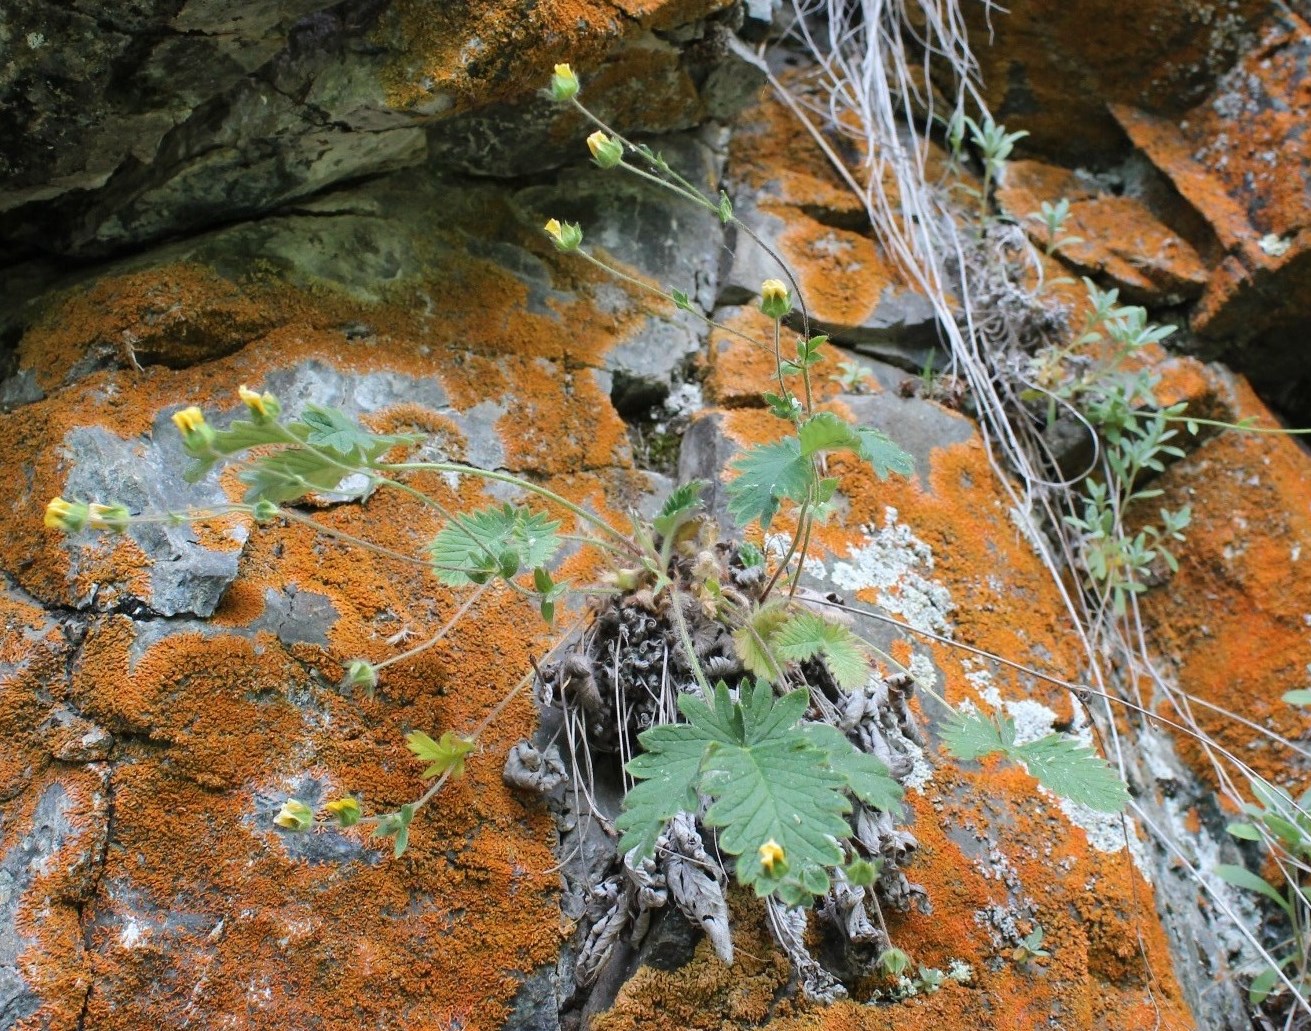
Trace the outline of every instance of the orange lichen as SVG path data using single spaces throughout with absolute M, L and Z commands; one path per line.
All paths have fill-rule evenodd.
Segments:
M 1132 867 L 1126 851 L 1106 854 L 1090 849 L 1084 831 L 1070 824 L 1023 769 L 986 761 L 981 770 L 966 769 L 938 752 L 936 777 L 923 794 L 910 792 L 911 826 L 921 845 L 907 876 L 925 886 L 935 912 L 888 915 L 892 938 L 924 965 L 946 968 L 953 959 L 970 963 L 973 982 L 899 1005 L 872 1006 L 849 1003 L 785 1013 L 771 1010 L 769 1028 L 880 1031 L 965 1025 L 1009 1031 L 1059 1019 L 1078 1027 L 1119 1031 L 1159 1027 L 1182 1031 L 1194 1026 L 1172 977 L 1168 947 L 1155 913 L 1151 888 Z M 887 505 L 934 551 L 934 577 L 952 591 L 957 639 L 1063 677 L 1079 670 L 1078 642 L 1064 630 L 1063 610 L 1054 584 L 1011 520 L 1008 507 L 978 438 L 935 451 L 922 479 L 879 482 L 869 470 L 843 460 L 831 462 L 850 507 L 843 521 L 818 531 L 817 548 L 841 557 L 864 540 L 860 525 L 882 525 Z M 644 970 L 621 991 L 614 1010 L 598 1026 L 607 1030 L 744 1027 L 722 1018 L 722 986 L 743 975 L 700 953 L 688 967 L 671 972 Z M 914 642 L 915 650 L 927 650 L 943 675 L 949 700 L 980 699 L 966 673 L 985 668 L 1004 698 L 1036 698 L 1068 720 L 1072 702 L 1051 686 L 966 657 L 949 647 Z M 1006 907 L 1030 899 L 1052 955 L 1037 969 L 1020 968 L 996 945 L 980 915 L 991 905 Z M 730 438 L 743 445 L 775 439 L 785 427 L 761 409 L 740 409 L 717 414 Z M 987 857 L 994 846 L 1008 866 L 989 870 Z M 909 643 L 893 649 L 902 662 L 909 658 Z M 764 1002 L 769 985 L 759 985 L 757 999 Z
M 1311 729 L 1311 717 L 1280 700 L 1286 690 L 1305 688 L 1311 655 L 1305 624 L 1311 612 L 1311 577 L 1298 572 L 1311 554 L 1311 490 L 1307 489 L 1311 460 L 1297 443 L 1286 437 L 1229 431 L 1209 440 L 1161 477 L 1162 506 L 1192 505 L 1187 541 L 1174 549 L 1181 568 L 1166 585 L 1144 596 L 1143 610 L 1170 673 L 1184 691 L 1284 737 L 1300 741 Z M 1195 705 L 1189 707 L 1201 730 L 1264 777 L 1297 791 L 1311 784 L 1311 771 L 1263 734 L 1223 714 Z M 1254 417 L 1262 427 L 1276 424 L 1245 383 L 1238 381 L 1233 402 L 1234 417 Z M 1214 785 L 1215 775 L 1199 741 L 1180 733 L 1175 746 L 1197 774 Z M 1165 698 L 1156 699 L 1164 714 L 1178 717 Z
M 426 114 L 456 113 L 477 106 L 523 97 L 545 86 L 555 62 L 571 61 L 588 89 L 588 73 L 609 57 L 619 41 L 632 39 L 645 31 L 667 29 L 706 17 L 728 5 L 728 0 L 554 0 L 535 5 L 532 18 L 525 18 L 519 4 L 497 0 L 457 5 L 423 0 L 406 0 L 390 7 L 376 34 L 395 48 L 384 76 L 389 105 Z M 618 55 L 622 63 L 630 54 Z
M 416 819 L 409 852 L 398 862 L 367 840 L 340 860 L 314 865 L 292 858 L 260 802 L 294 792 L 308 775 L 333 793 L 356 792 L 368 812 L 383 812 L 418 796 L 421 768 L 401 743 L 406 731 L 470 731 L 518 683 L 551 636 L 528 601 L 504 591 L 489 592 L 455 633 L 412 660 L 386 668 L 377 699 L 343 696 L 335 687 L 345 662 L 361 656 L 377 662 L 434 635 L 466 595 L 441 588 L 425 568 L 393 561 L 292 524 L 250 528 L 235 581 L 210 622 L 156 623 L 154 637 L 125 617 L 89 611 L 86 638 L 68 679 L 66 646 L 57 624 L 26 603 L 6 602 L 2 661 L 24 664 L 0 692 L 0 727 L 10 744 L 0 762 L 0 782 L 23 792 L 5 821 L 6 841 L 23 830 L 34 792 L 53 777 L 70 786 L 80 774 L 50 767 L 49 742 L 37 729 L 54 697 L 119 737 L 112 754 L 113 844 L 85 862 L 101 885 L 52 910 L 40 892 L 23 896 L 24 974 L 46 1007 L 31 1019 L 71 1025 L 85 1002 L 86 1022 L 107 1029 L 202 1024 L 429 1027 L 432 1012 L 478 1000 L 470 1027 L 499 1028 L 522 978 L 556 958 L 560 934 L 549 817 L 501 785 L 499 755 L 534 727 L 533 703 L 521 694 L 481 739 L 485 752 Z M 446 259 L 422 289 L 431 305 L 421 316 L 406 304 L 366 305 L 329 291 L 300 291 L 268 281 L 233 284 L 188 266 L 124 276 L 51 310 L 22 347 L 23 361 L 61 381 L 87 342 L 110 338 L 149 307 L 150 284 L 189 283 L 188 310 L 211 311 L 205 288 L 222 301 L 240 289 L 276 321 L 255 327 L 241 349 L 191 368 L 106 369 L 0 418 L 6 444 L 0 529 L 25 560 L 12 574 L 34 598 L 61 606 L 98 584 L 97 605 L 132 593 L 149 598 L 150 558 L 129 538 L 78 537 L 70 545 L 40 525 L 44 500 L 63 491 L 70 458 L 63 445 L 72 429 L 95 425 L 126 440 L 146 436 L 166 407 L 194 403 L 211 412 L 238 409 L 235 390 L 312 360 L 353 376 L 378 371 L 439 381 L 457 412 L 487 400 L 505 407 L 497 426 L 508 465 L 616 521 L 638 493 L 622 424 L 595 383 L 607 349 L 643 325 L 643 311 L 601 313 L 584 299 L 530 311 L 524 284 L 489 261 Z M 440 517 L 412 497 L 384 490 L 362 503 L 309 510 L 323 524 L 418 558 Z M 375 428 L 437 431 L 446 454 L 464 456 L 469 446 L 452 415 L 406 402 L 367 418 Z M 277 624 L 273 603 L 293 591 L 323 600 L 333 616 L 321 625 L 327 644 L 297 639 L 296 624 Z M 414 473 L 413 482 L 447 505 L 466 508 L 489 500 L 480 480 Z M 520 229 L 524 245 L 545 258 L 561 286 L 584 296 L 597 276 Z M 224 524 L 197 534 L 207 547 L 237 547 Z M 587 577 L 596 557 L 567 559 L 560 575 Z M 84 549 L 77 585 L 67 583 L 69 546 Z M 371 335 L 346 342 L 341 325 L 368 323 Z M 231 496 L 244 489 L 228 471 L 218 481 Z M 77 332 L 65 332 L 60 313 L 71 303 Z

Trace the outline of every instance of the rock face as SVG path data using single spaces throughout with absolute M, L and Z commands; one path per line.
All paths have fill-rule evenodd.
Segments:
M 685 921 L 659 920 L 591 992 L 574 989 L 590 886 L 575 879 L 561 840 L 600 855 L 614 845 L 582 797 L 549 807 L 503 784 L 504 755 L 539 728 L 539 712 L 521 695 L 494 721 L 468 771 L 419 813 L 404 857 L 353 829 L 287 835 L 272 824 L 284 801 L 356 795 L 370 813 L 396 808 L 424 790 L 404 734 L 470 730 L 501 702 L 554 641 L 527 599 L 495 591 L 442 643 L 390 668 L 375 698 L 338 687 L 345 662 L 389 659 L 433 635 L 465 598 L 420 567 L 351 547 L 345 534 L 418 556 L 441 520 L 411 495 L 346 484 L 305 511 L 339 536 L 227 514 L 200 525 L 140 524 L 118 538 L 45 532 L 40 511 L 53 495 L 126 503 L 135 511 L 223 505 L 243 492 L 230 470 L 187 485 L 172 413 L 195 404 L 217 428 L 237 417 L 239 384 L 273 391 L 292 414 L 311 404 L 337 406 L 378 432 L 421 434 L 424 457 L 523 475 L 616 522 L 656 506 L 672 475 L 704 479 L 716 514 L 734 456 L 782 431 L 759 397 L 776 384 L 769 332 L 755 295 L 781 254 L 808 301 L 804 327 L 833 338 L 816 390 L 820 403 L 887 432 L 917 459 L 914 477 L 884 481 L 838 458 L 835 517 L 817 532 L 808 585 L 853 602 L 867 638 L 948 700 L 1011 716 L 1024 736 L 1095 733 L 1073 696 L 1040 674 L 1078 680 L 1083 659 L 1058 587 L 1019 528 L 975 423 L 905 383 L 939 347 L 930 310 L 883 253 L 821 150 L 794 128 L 735 29 L 761 37 L 773 6 L 724 0 L 561 0 L 537 5 L 388 0 L 369 3 L 148 1 L 115 6 L 17 1 L 0 13 L 0 124 L 12 142 L 0 164 L 0 443 L 0 738 L 0 1030 L 71 1031 L 185 1027 L 735 1029 L 1073 1028 L 1236 1031 L 1249 1021 L 1236 969 L 1245 948 L 1198 898 L 1186 868 L 1231 858 L 1208 759 L 1189 735 L 1148 735 L 1126 752 L 1138 816 L 1126 823 L 1056 799 L 1019 766 L 951 761 L 933 729 L 941 707 L 922 689 L 913 704 L 926 735 L 901 820 L 917 842 L 903 906 L 886 908 L 891 939 L 948 979 L 939 991 L 850 977 L 850 999 L 826 1008 L 805 1002 L 758 899 L 732 891 L 733 965 Z M 1044 150 L 1051 161 L 1137 155 L 1111 173 L 1012 161 L 995 199 L 1043 245 L 1030 211 L 1066 196 L 1075 236 L 1053 261 L 1189 323 L 1188 349 L 1236 363 L 1273 402 L 1295 411 L 1307 371 L 1286 346 L 1306 312 L 1304 155 L 1289 110 L 1304 106 L 1305 23 L 1260 3 L 1154 2 L 1117 50 L 1088 41 L 1086 24 L 1124 14 L 1086 0 L 995 16 L 997 43 L 979 53 L 1001 116 L 1041 137 L 1079 118 L 1088 131 Z M 1306 683 L 1308 455 L 1289 440 L 1222 435 L 1199 441 L 1160 480 L 1170 504 L 1192 503 L 1196 525 L 1178 574 L 1143 599 L 1158 655 L 1212 737 L 1291 790 L 1309 775 L 1269 757 L 1262 728 L 1302 741 L 1308 718 L 1272 699 Z M 555 61 L 574 60 L 603 119 L 648 139 L 698 187 L 729 192 L 751 235 L 640 180 L 586 165 L 583 118 L 536 95 Z M 1187 398 L 1199 414 L 1270 417 L 1240 376 L 1156 352 L 1163 402 Z M 425 474 L 410 482 L 459 511 L 513 496 L 471 476 Z M 631 278 L 618 280 L 554 248 L 540 228 L 550 216 L 584 224 L 587 244 Z M 664 303 L 643 286 L 680 289 L 718 328 Z M 1048 957 L 1015 959 L 1022 938 L 1041 926 Z M 572 553 L 560 574 L 585 579 L 596 570 Z M 762 546 L 787 546 L 786 513 Z M 815 923 L 809 947 L 829 961 Z
M 424 165 L 430 149 L 447 165 L 507 176 L 557 165 L 578 139 L 579 118 L 542 103 L 519 104 L 507 118 L 484 113 L 490 105 L 530 99 L 554 61 L 574 59 L 600 70 L 597 87 L 640 79 L 645 87 L 636 102 L 602 108 L 622 130 L 656 132 L 689 127 L 733 102 L 712 73 L 723 53 L 710 20 L 730 5 L 726 0 L 627 2 L 591 0 L 539 7 L 526 19 L 518 3 L 490 0 L 454 5 L 426 0 L 371 0 L 363 5 L 286 0 L 226 4 L 195 0 L 145 0 L 101 15 L 95 4 L 52 5 L 39 0 L 21 0 L 0 14 L 0 34 L 9 56 L 0 80 L 0 129 L 13 144 L 0 165 L 0 235 L 11 255 L 100 255 L 195 228 L 259 215 L 346 181 Z

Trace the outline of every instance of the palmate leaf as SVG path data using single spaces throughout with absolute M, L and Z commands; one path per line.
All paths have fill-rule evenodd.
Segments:
M 311 447 L 330 450 L 341 456 L 355 459 L 374 460 L 394 445 L 421 438 L 404 435 L 380 435 L 369 431 L 337 409 L 307 403 L 300 420 L 288 426 L 289 430 Z
M 428 550 L 439 580 L 450 586 L 461 586 L 476 582 L 485 582 L 489 575 L 497 573 L 511 577 L 520 569 L 543 567 L 556 552 L 560 543 L 556 531 L 560 524 L 543 515 L 507 503 L 500 506 L 493 505 L 467 514 L 443 527 L 429 545 Z
M 828 766 L 827 755 L 795 724 L 808 701 L 805 691 L 794 692 L 774 703 L 772 686 L 760 680 L 745 711 L 729 702 L 727 689 L 722 683 L 716 688 L 715 709 L 719 718 L 716 729 L 704 727 L 714 738 L 706 753 L 699 787 L 713 800 L 704 818 L 706 825 L 719 828 L 718 844 L 722 850 L 739 858 L 736 866 L 738 881 L 764 895 L 779 887 L 779 878 L 764 868 L 760 855 L 761 846 L 772 841 L 782 848 L 789 874 L 817 895 L 828 889 L 828 868 L 840 863 L 843 855 L 837 843 L 852 833 L 845 817 L 852 807 L 846 795 L 847 777 Z M 711 710 L 684 695 L 679 706 L 694 726 Z M 734 719 L 723 720 L 724 709 L 738 709 Z
M 861 687 L 868 678 L 870 670 L 869 661 L 859 640 L 848 628 L 824 619 L 816 613 L 802 611 L 793 616 L 776 631 L 770 645 L 778 658 L 790 661 L 802 661 L 820 655 L 839 686 L 848 691 Z
M 476 749 L 476 742 L 455 734 L 449 730 L 443 733 L 439 741 L 434 741 L 421 731 L 413 731 L 405 737 L 406 745 L 417 757 L 430 763 L 421 776 L 427 778 L 436 777 L 448 773 L 452 779 L 463 776 L 466 757 Z
M 688 724 L 664 724 L 645 730 L 638 738 L 645 750 L 625 765 L 627 772 L 639 782 L 625 794 L 623 811 L 616 821 L 616 827 L 623 832 L 618 848 L 623 854 L 636 848 L 638 861 L 654 854 L 656 843 L 666 823 L 680 812 L 696 812 L 699 804 L 696 786 L 703 757 L 712 738 L 703 728 Z
M 1052 734 L 1010 749 L 1010 757 L 1023 763 L 1045 788 L 1060 796 L 1100 812 L 1117 813 L 1123 810 L 1130 797 L 1125 784 L 1105 760 L 1074 738 L 1061 734 Z
M 860 441 L 859 456 L 869 462 L 880 479 L 886 479 L 894 472 L 908 477 L 914 473 L 914 459 L 885 434 L 877 429 L 862 426 L 855 429 Z
M 757 520 L 763 529 L 768 527 L 784 498 L 799 502 L 804 500 L 816 475 L 812 461 L 804 455 L 798 437 L 789 437 L 774 443 L 754 446 L 732 464 L 738 475 L 726 487 L 730 514 L 741 527 Z
M 333 491 L 350 472 L 315 452 L 296 448 L 287 448 L 252 460 L 239 474 L 239 479 L 249 487 L 243 499 L 248 503 L 265 500 L 280 504 L 299 499 L 311 491 Z
M 751 612 L 742 626 L 733 632 L 735 651 L 746 669 L 755 676 L 765 679 L 774 679 L 780 672 L 777 660 L 770 649 L 769 642 L 778 628 L 784 624 L 788 618 L 784 605 L 779 602 L 770 602 Z
M 1042 785 L 1059 796 L 1101 812 L 1117 813 L 1123 810 L 1129 798 L 1126 786 L 1104 759 L 1073 737 L 1055 733 L 1021 745 L 1016 744 L 1015 723 L 1009 717 L 987 718 L 975 713 L 965 713 L 953 710 L 938 729 L 945 746 L 958 759 L 973 760 L 998 752 L 1015 761 L 1022 762 Z
M 848 787 L 854 795 L 869 806 L 884 811 L 890 811 L 900 805 L 904 797 L 904 792 L 900 784 L 891 776 L 887 766 L 875 756 L 861 751 L 839 730 L 828 723 L 810 723 L 801 728 L 813 744 L 827 754 L 829 766 L 846 778 Z
M 666 536 L 676 531 L 682 523 L 693 516 L 700 507 L 700 494 L 707 484 L 705 480 L 694 479 L 675 488 L 666 499 L 659 513 L 652 521 L 652 526 L 657 533 Z

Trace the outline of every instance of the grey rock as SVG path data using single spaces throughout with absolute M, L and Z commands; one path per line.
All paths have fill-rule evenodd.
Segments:
M 161 413 L 153 423 L 153 441 L 125 440 L 99 427 L 81 427 L 70 431 L 64 443 L 71 465 L 64 492 L 70 497 L 97 502 L 125 504 L 132 512 L 166 512 L 188 507 L 203 508 L 227 504 L 227 499 L 213 479 L 194 485 L 185 483 L 182 476 L 190 462 L 176 442 L 169 412 Z M 211 616 L 236 573 L 239 550 L 217 551 L 204 546 L 191 526 L 162 523 L 134 523 L 127 532 L 151 559 L 150 586 L 145 598 L 126 594 L 113 598 L 117 606 L 142 607 L 157 614 Z M 70 583 L 74 582 L 100 541 L 77 536 L 64 542 L 70 554 Z M 98 606 L 98 586 L 72 599 L 78 607 Z M 229 530 L 231 540 L 243 545 L 249 530 L 242 523 Z
M 0 859 L 0 1027 L 13 1027 L 39 1007 L 42 998 L 23 978 L 20 956 L 31 943 L 19 933 L 17 920 L 19 909 L 39 874 L 56 862 L 65 843 L 77 835 L 77 830 L 70 819 L 71 799 L 64 786 L 55 781 L 43 790 L 33 809 L 29 825 Z

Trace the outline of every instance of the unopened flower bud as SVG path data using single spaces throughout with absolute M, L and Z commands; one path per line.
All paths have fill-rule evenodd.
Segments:
M 359 822 L 362 814 L 359 802 L 354 797 L 347 796 L 328 802 L 323 809 L 334 818 L 341 827 L 351 827 Z
M 44 516 L 44 524 L 47 528 L 60 530 L 66 533 L 75 533 L 84 528 L 89 518 L 89 506 L 83 503 L 69 502 L 60 497 L 55 497 L 47 505 Z
M 378 683 L 378 672 L 376 666 L 366 660 L 354 660 L 348 665 L 346 674 L 341 683 L 342 688 L 361 687 L 371 697 Z
M 587 145 L 597 165 L 603 169 L 613 168 L 621 162 L 623 157 L 623 147 L 619 140 L 599 130 L 587 137 Z
M 787 863 L 784 849 L 772 838 L 760 846 L 758 852 L 761 865 L 767 874 L 780 876 L 787 872 Z
M 207 423 L 200 408 L 192 406 L 173 414 L 172 420 L 182 434 L 184 450 L 194 457 L 209 456 L 215 432 Z
M 260 394 L 242 385 L 238 387 L 238 395 L 250 412 L 256 425 L 263 425 L 274 421 L 281 412 L 280 401 L 272 394 L 267 392 Z
M 279 827 L 292 832 L 303 832 L 309 830 L 313 824 L 314 812 L 310 806 L 296 799 L 288 799 L 283 805 L 273 822 Z
M 120 532 L 125 531 L 130 521 L 130 513 L 124 505 L 108 505 L 93 503 L 87 506 L 88 512 L 87 526 L 92 529 Z
M 774 319 L 781 319 L 791 311 L 791 302 L 789 292 L 785 284 L 778 279 L 768 279 L 761 284 L 761 310 L 767 316 Z
M 580 226 L 574 223 L 562 223 L 556 219 L 552 218 L 545 224 L 544 229 L 552 238 L 558 250 L 565 252 L 576 250 L 580 245 L 582 238 L 582 231 Z
M 554 73 L 551 79 L 549 89 L 552 99 L 559 103 L 569 102 L 579 93 L 580 87 L 579 81 L 568 63 L 561 63 L 554 66 Z
M 894 977 L 900 976 L 910 967 L 911 959 L 907 953 L 897 947 L 890 947 L 882 952 L 878 958 L 878 964 L 885 973 Z
M 280 510 L 277 504 L 267 499 L 263 499 L 255 503 L 251 512 L 253 519 L 261 525 L 266 524 L 277 518 L 280 514 Z

